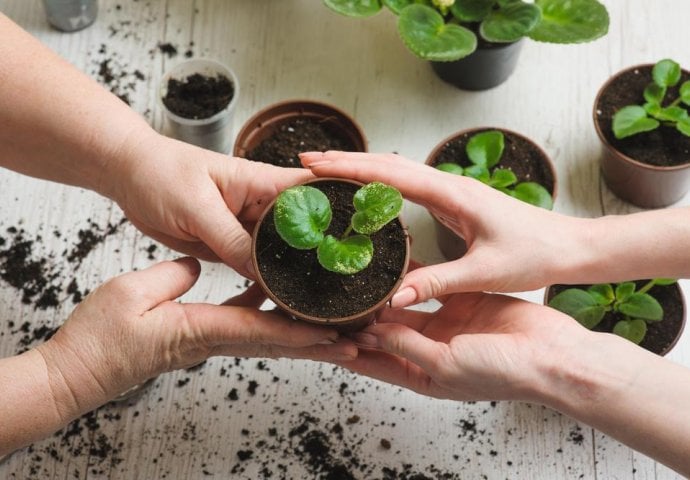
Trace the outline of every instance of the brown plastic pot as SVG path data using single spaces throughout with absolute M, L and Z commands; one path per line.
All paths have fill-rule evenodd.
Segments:
M 399 217 L 390 224 L 397 226 L 404 237 L 404 259 L 397 279 L 388 292 L 380 298 L 375 300 L 371 306 L 362 311 L 338 317 L 326 317 L 307 313 L 289 305 L 273 291 L 262 274 L 258 249 L 260 232 L 263 223 L 267 216 L 272 219 L 272 211 L 275 203 L 275 199 L 268 204 L 258 221 L 253 232 L 252 251 L 252 261 L 256 276 L 257 282 L 271 301 L 292 318 L 319 325 L 333 327 L 340 331 L 347 332 L 359 330 L 374 322 L 376 313 L 386 305 L 397 290 L 408 268 L 410 256 L 410 242 L 407 229 Z M 359 187 L 364 184 L 355 181 L 324 177 L 303 183 L 307 186 L 326 182 L 344 183 Z M 328 272 L 315 262 L 314 258 L 315 275 L 322 271 L 327 275 L 339 275 Z M 309 283 L 313 285 L 317 284 L 316 278 L 310 278 Z M 333 213 L 334 217 L 338 214 L 339 209 L 334 209 Z M 318 295 L 324 294 L 319 290 Z
M 667 342 L 665 347 L 659 350 L 652 348 L 644 342 L 649 338 L 650 333 L 654 330 L 660 331 L 664 321 L 668 320 L 666 317 L 659 322 L 655 322 L 648 324 L 648 334 L 639 346 L 659 355 L 663 356 L 670 352 L 680 339 L 685 327 L 687 316 L 686 304 L 683 291 L 679 284 L 674 284 L 662 288 L 670 288 L 674 289 L 673 294 L 677 302 L 680 302 L 682 313 L 678 328 L 675 332 L 671 332 L 670 338 Z M 548 306 L 549 301 L 554 297 L 557 291 L 567 288 L 585 288 L 591 285 L 551 285 L 545 289 L 543 304 Z M 612 332 L 602 329 L 599 325 L 593 330 L 610 333 Z M 660 288 L 656 286 L 653 288 Z
M 258 146 L 261 142 L 272 135 L 284 124 L 299 118 L 315 119 L 326 124 L 334 131 L 340 132 L 344 138 L 348 139 L 355 147 L 353 151 L 366 152 L 368 142 L 362 129 L 352 117 L 340 109 L 332 105 L 318 101 L 297 99 L 279 102 L 266 107 L 255 114 L 247 120 L 236 137 L 232 154 L 237 157 L 247 158 L 248 153 Z
M 690 188 L 690 162 L 681 165 L 671 166 L 656 166 L 641 162 L 624 154 L 614 147 L 604 133 L 600 123 L 599 115 L 601 111 L 600 104 L 601 98 L 604 93 L 618 77 L 633 70 L 652 70 L 653 64 L 645 64 L 628 68 L 619 72 L 610 78 L 599 90 L 594 103 L 593 114 L 593 119 L 596 132 L 602 144 L 601 168 L 603 177 L 608 188 L 618 197 L 639 207 L 646 208 L 658 208 L 667 206 L 676 202 L 682 198 Z M 688 71 L 682 70 L 687 75 Z
M 464 136 L 468 137 L 486 130 L 497 130 L 502 132 L 506 138 L 518 142 L 523 142 L 529 145 L 538 155 L 541 162 L 544 175 L 551 178 L 553 186 L 551 189 L 547 188 L 555 202 L 557 190 L 557 183 L 555 170 L 553 164 L 548 156 L 541 147 L 531 140 L 524 136 L 508 129 L 491 127 L 481 127 L 461 131 L 451 135 L 435 146 L 427 158 L 425 163 L 430 166 L 435 167 L 438 163 L 437 158 L 446 146 L 449 143 Z M 435 227 L 437 244 L 444 257 L 448 260 L 454 260 L 463 256 L 467 250 L 467 246 L 465 240 L 444 224 L 441 221 L 437 216 L 432 213 Z M 518 181 L 526 181 L 526 178 L 519 178 Z M 504 157 L 509 153 L 504 151 Z

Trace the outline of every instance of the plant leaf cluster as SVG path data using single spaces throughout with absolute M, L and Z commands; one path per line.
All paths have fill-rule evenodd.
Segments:
M 590 330 L 597 326 L 608 312 L 616 312 L 623 318 L 614 325 L 613 332 L 637 344 L 643 340 L 647 332 L 647 323 L 656 322 L 663 320 L 663 309 L 657 300 L 647 292 L 655 285 L 665 286 L 676 283 L 675 279 L 656 278 L 649 281 L 638 290 L 634 282 L 626 282 L 615 284 L 599 284 L 593 285 L 586 289 L 574 288 L 566 289 L 555 296 L 549 301 L 549 306 L 569 315 Z
M 652 70 L 652 82 L 648 84 L 643 93 L 645 101 L 644 105 L 629 105 L 622 108 L 614 114 L 612 128 L 616 138 L 621 139 L 644 132 L 655 130 L 661 125 L 674 126 L 682 135 L 690 136 L 690 80 L 683 82 L 679 88 L 679 96 L 671 101 L 664 107 L 663 103 L 669 87 L 675 87 L 681 80 L 681 69 L 678 63 L 670 59 L 663 59 L 655 64 Z
M 405 45 L 417 56 L 430 61 L 454 61 L 471 54 L 477 47 L 477 32 L 484 40 L 495 43 L 513 43 L 526 36 L 537 41 L 553 43 L 580 43 L 592 41 L 606 34 L 608 30 L 609 18 L 606 7 L 597 0 L 535 0 L 533 4 L 520 0 L 324 0 L 325 5 L 343 15 L 354 17 L 368 17 L 377 13 L 385 6 L 398 17 L 398 31 Z
M 553 206 L 553 200 L 549 192 L 541 185 L 535 182 L 518 182 L 516 175 L 509 169 L 495 168 L 502 156 L 505 145 L 504 136 L 502 132 L 495 130 L 490 130 L 473 135 L 466 144 L 466 154 L 473 165 L 464 168 L 456 163 L 446 162 L 435 166 L 439 170 L 454 174 L 467 176 L 478 180 L 513 197 L 530 204 L 550 210 Z
M 354 274 L 366 268 L 372 260 L 374 250 L 372 241 L 369 236 L 378 231 L 399 215 L 403 202 L 402 196 L 397 189 L 379 182 L 373 182 L 362 187 L 354 194 L 353 201 L 355 212 L 351 219 L 350 225 L 340 238 L 325 234 L 332 220 L 332 211 L 329 199 L 320 189 L 306 185 L 302 185 L 289 188 L 280 193 L 274 205 L 274 224 L 277 232 L 286 243 L 295 249 L 308 250 L 316 248 L 318 261 L 325 269 L 341 274 Z

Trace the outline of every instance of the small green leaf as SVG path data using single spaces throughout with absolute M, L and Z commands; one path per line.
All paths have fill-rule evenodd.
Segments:
M 501 131 L 494 130 L 479 133 L 472 136 L 469 140 L 466 146 L 466 152 L 470 160 L 473 164 L 490 168 L 498 163 L 502 155 L 504 148 L 504 137 Z
M 635 292 L 636 286 L 634 282 L 623 282 L 616 285 L 615 291 L 615 295 L 616 299 L 619 303 L 624 302 Z
M 442 171 L 458 175 L 463 175 L 464 170 L 459 164 L 450 162 L 443 162 L 445 163 L 438 164 L 435 168 Z
M 680 97 L 682 102 L 687 105 L 690 106 L 690 80 L 683 82 L 680 87 L 679 90 Z
M 580 43 L 592 41 L 606 34 L 609 26 L 609 16 L 605 6 L 596 0 L 535 0 L 535 4 L 542 10 L 542 21 L 527 35 L 534 40 L 553 43 Z
M 317 257 L 320 264 L 326 269 L 333 272 L 345 275 L 350 275 L 359 272 L 368 266 L 373 256 L 373 244 L 370 238 L 364 235 L 356 235 L 348 237 L 342 240 L 337 239 L 331 235 L 327 235 L 319 245 L 317 251 Z
M 639 345 L 644 338 L 647 332 L 647 325 L 645 321 L 640 319 L 634 319 L 632 320 L 622 320 L 616 323 L 613 329 L 613 333 Z
M 317 247 L 323 239 L 323 233 L 328 227 L 331 221 L 332 215 L 330 203 L 325 194 L 316 188 L 302 185 L 285 189 L 278 197 L 274 205 L 274 223 L 276 230 L 283 240 L 292 247 L 298 249 L 311 249 Z
M 643 107 L 636 105 L 631 105 L 622 108 L 614 114 L 612 128 L 617 139 L 622 139 L 640 133 L 656 129 L 660 125 L 657 120 L 647 117 L 647 113 Z
M 514 42 L 522 38 L 535 28 L 538 24 L 541 18 L 541 10 L 536 5 L 522 2 L 515 2 L 497 10 L 493 10 L 483 21 L 480 26 L 480 35 L 485 39 L 491 42 L 503 42 L 505 43 Z
M 369 235 L 378 231 L 389 222 L 398 216 L 402 208 L 403 200 L 401 193 L 393 187 L 379 182 L 372 182 L 362 187 L 355 193 L 353 201 L 356 211 L 352 218 L 352 223 L 353 229 L 359 233 Z
M 450 23 L 446 24 L 444 19 L 439 12 L 429 6 L 418 4 L 413 4 L 403 9 L 399 15 L 398 24 L 398 29 L 403 42 L 415 55 L 426 60 L 437 61 L 453 61 L 464 57 L 475 51 L 477 43 L 476 35 L 470 30 L 462 26 Z
M 681 74 L 681 69 L 678 63 L 670 59 L 664 59 L 655 64 L 652 70 L 652 77 L 655 83 L 663 87 L 674 86 L 680 80 Z
M 594 328 L 603 318 L 606 312 L 605 307 L 601 306 L 594 297 L 584 290 L 574 288 L 563 290 L 549 301 L 549 306 L 569 315 L 588 329 Z
M 661 104 L 654 102 L 645 102 L 643 106 L 644 109 L 647 114 L 652 117 L 658 115 L 661 111 L 662 109 Z
M 535 182 L 523 182 L 515 185 L 513 196 L 518 199 L 529 204 L 549 210 L 553 209 L 553 200 L 549 192 L 541 185 Z
M 472 165 L 464 169 L 464 175 L 468 177 L 473 178 L 482 182 L 486 184 L 490 181 L 490 174 L 488 168 L 480 165 Z
M 663 317 L 663 309 L 657 300 L 647 293 L 633 293 L 623 302 L 618 305 L 618 310 L 622 313 L 630 317 L 642 319 L 649 321 L 660 321 Z
M 488 184 L 495 188 L 503 188 L 511 186 L 517 182 L 517 177 L 510 169 L 495 168 L 491 174 Z
M 369 17 L 379 12 L 382 7 L 380 0 L 324 0 L 325 5 L 332 10 L 340 14 L 352 17 Z
M 656 279 L 652 279 L 652 281 L 654 285 L 665 286 L 672 285 L 677 283 L 677 279 L 667 278 L 654 278 Z
M 657 120 L 664 121 L 677 122 L 682 121 L 688 119 L 688 112 L 681 107 L 675 106 L 669 106 L 671 107 L 662 108 L 658 113 L 654 115 Z
M 666 93 L 666 87 L 659 85 L 655 83 L 648 84 L 643 93 L 645 100 L 651 104 L 660 105 Z
M 611 304 L 615 300 L 615 296 L 613 288 L 610 284 L 597 284 L 589 287 L 587 291 L 591 295 L 596 299 L 599 304 L 603 306 L 607 306 Z
M 676 126 L 677 130 L 686 136 L 690 136 L 690 120 L 686 119 L 677 123 Z
M 453 16 L 462 22 L 480 22 L 491 12 L 495 3 L 495 0 L 455 0 L 454 4 L 451 6 L 450 10 Z

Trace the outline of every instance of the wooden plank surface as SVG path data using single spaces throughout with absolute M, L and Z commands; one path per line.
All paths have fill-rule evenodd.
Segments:
M 335 16 L 316 0 L 143 0 L 101 1 L 98 22 L 81 32 L 66 34 L 49 29 L 40 2 L 0 0 L 0 10 L 80 69 L 103 83 L 103 65 L 118 79 L 105 84 L 160 130 L 162 118 L 156 95 L 162 73 L 187 56 L 214 58 L 229 65 L 239 77 L 241 91 L 235 118 L 235 133 L 252 112 L 275 101 L 305 97 L 333 103 L 356 117 L 369 137 L 371 151 L 397 152 L 421 162 L 436 144 L 456 130 L 479 126 L 509 127 L 534 139 L 553 157 L 560 183 L 556 209 L 567 214 L 590 217 L 638 210 L 612 196 L 599 177 L 599 150 L 591 119 L 593 98 L 606 77 L 626 66 L 671 57 L 687 65 L 689 3 L 681 0 L 606 2 L 612 18 L 609 36 L 591 44 L 563 47 L 525 41 L 517 71 L 504 85 L 482 93 L 458 91 L 437 79 L 427 64 L 409 54 L 397 37 L 393 16 L 386 12 L 364 21 Z M 515 402 L 460 403 L 430 399 L 322 364 L 303 361 L 214 358 L 197 369 L 162 375 L 140 396 L 125 404 L 107 405 L 58 434 L 12 455 L 0 465 L 0 478 L 168 478 L 321 478 L 324 470 L 344 463 L 356 478 L 407 478 L 417 472 L 429 478 L 541 478 L 669 479 L 681 477 L 602 434 L 546 408 Z M 0 236 L 9 241 L 18 237 L 10 228 L 24 229 L 24 238 L 33 241 L 31 255 L 55 273 L 54 284 L 62 290 L 59 306 L 42 310 L 22 303 L 19 290 L 0 282 L 0 355 L 11 355 L 42 340 L 40 326 L 57 327 L 75 306 L 64 290 L 73 279 L 81 292 L 95 288 L 107 278 L 177 255 L 123 223 L 118 207 L 92 193 L 0 171 Z M 244 288 L 245 280 L 223 266 L 204 264 L 200 281 L 182 300 L 219 302 Z M 414 239 L 414 257 L 429 263 L 442 261 L 432 236 L 432 221 L 424 209 L 408 203 L 405 213 Z M 79 263 L 64 257 L 79 244 L 79 230 L 104 233 L 113 228 Z M 686 336 L 668 357 L 690 366 L 690 342 Z M 325 455 L 320 467 L 306 451 L 317 445 Z M 542 291 L 519 294 L 540 303 Z M 164 45 L 175 47 L 177 55 L 166 54 Z

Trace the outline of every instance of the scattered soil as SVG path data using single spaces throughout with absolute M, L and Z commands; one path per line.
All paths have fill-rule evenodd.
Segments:
M 374 255 L 371 264 L 361 272 L 351 275 L 343 275 L 325 270 L 318 262 L 315 250 L 299 250 L 289 247 L 278 235 L 274 227 L 272 210 L 265 218 L 258 232 L 256 248 L 261 275 L 270 290 L 287 305 L 305 314 L 323 318 L 341 318 L 361 312 L 376 304 L 389 293 L 401 274 L 405 259 L 405 231 L 397 219 L 389 223 L 381 230 L 371 236 L 374 246 Z M 326 181 L 310 184 L 325 193 L 331 202 L 333 213 L 333 219 L 326 233 L 339 237 L 345 231 L 354 212 L 352 198 L 359 186 L 347 183 Z
M 614 114 L 624 106 L 636 104 L 641 105 L 645 102 L 643 92 L 646 86 L 652 82 L 651 66 L 646 66 L 625 71 L 613 78 L 601 95 L 596 106 L 596 119 L 601 131 L 611 146 L 631 158 L 650 165 L 661 166 L 672 166 L 690 163 L 690 138 L 677 131 L 675 127 L 662 125 L 654 131 L 641 133 L 621 140 L 616 139 L 611 126 Z M 668 89 L 663 105 L 668 105 L 669 102 L 678 97 L 678 86 L 690 78 L 690 72 L 683 70 L 681 79 L 677 86 Z
M 223 75 L 209 76 L 196 73 L 181 80 L 171 78 L 168 82 L 166 96 L 162 99 L 165 106 L 173 113 L 181 117 L 191 119 L 204 119 L 212 116 L 226 108 L 234 96 L 234 87 L 229 78 Z
M 297 154 L 307 151 L 326 151 L 330 150 L 353 151 L 357 148 L 348 137 L 337 130 L 334 123 L 311 118 L 297 118 L 281 124 L 276 128 L 275 132 L 266 138 L 246 155 L 250 159 L 283 167 L 301 168 L 301 164 Z
M 666 286 L 655 285 L 648 293 L 658 300 L 664 310 L 664 316 L 662 321 L 648 323 L 647 333 L 640 346 L 654 353 L 664 354 L 676 339 L 679 331 L 683 326 L 684 317 L 683 298 L 677 284 Z M 606 314 L 602 321 L 592 330 L 611 333 L 615 324 L 622 319 L 622 315 L 611 312 Z M 581 288 L 586 289 L 590 285 L 554 285 L 549 288 L 547 302 L 557 294 L 569 288 Z M 638 288 L 645 284 L 648 280 L 640 280 L 635 282 Z

